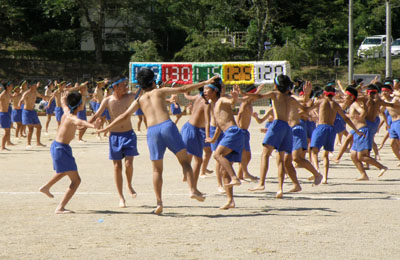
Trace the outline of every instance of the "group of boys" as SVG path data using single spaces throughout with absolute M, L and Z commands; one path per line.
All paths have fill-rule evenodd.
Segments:
M 263 144 L 261 159 L 259 185 L 249 191 L 264 190 L 266 176 L 269 166 L 269 159 L 274 149 L 276 150 L 279 185 L 276 197 L 280 199 L 283 195 L 283 184 L 286 173 L 295 185 L 291 192 L 302 191 L 293 162 L 313 173 L 314 185 L 328 182 L 329 154 L 333 150 L 338 130 L 334 128 L 338 114 L 353 130 L 349 135 L 353 136 L 351 158 L 361 174 L 360 180 L 368 180 L 363 162 L 380 168 L 380 176 L 388 169 L 370 156 L 373 140 L 379 125 L 379 113 L 383 112 L 382 107 L 386 107 L 393 121 L 389 131 L 395 155 L 399 158 L 400 114 L 397 108 L 400 104 L 396 95 L 384 94 L 382 100 L 377 92 L 388 92 L 393 90 L 393 81 L 387 79 L 381 88 L 375 84 L 368 85 L 365 95 L 357 86 L 350 86 L 344 90 L 340 86 L 338 94 L 334 83 L 328 83 L 324 90 L 313 88 L 310 82 L 305 82 L 298 87 L 299 96 L 292 95 L 293 84 L 288 76 L 282 75 L 274 77 L 274 90 L 261 94 L 262 86 L 257 89 L 249 87 L 244 94 L 236 85 L 229 95 L 225 95 L 225 90 L 221 79 L 217 76 L 200 83 L 174 88 L 158 88 L 154 79 L 154 73 L 149 69 L 142 69 L 138 74 L 137 79 L 141 89 L 135 93 L 128 92 L 128 80 L 122 76 L 115 78 L 109 88 L 109 95 L 104 97 L 102 84 L 109 84 L 104 81 L 99 81 L 94 95 L 94 115 L 89 122 L 79 114 L 84 109 L 87 96 L 86 83 L 65 89 L 65 82 L 61 82 L 57 90 L 52 93 L 51 82 L 47 87 L 45 96 L 37 92 L 40 83 L 32 84 L 26 92 L 12 94 L 12 83 L 6 85 L 5 90 L 0 96 L 0 124 L 6 131 L 2 141 L 2 149 L 9 138 L 9 125 L 6 115 L 11 99 L 20 95 L 16 108 L 25 106 L 22 113 L 23 125 L 28 125 L 28 145 L 30 145 L 33 129 L 37 128 L 37 144 L 41 146 L 40 135 L 41 126 L 34 109 L 34 102 L 38 96 L 48 101 L 47 109 L 51 109 L 54 98 L 56 116 L 59 126 L 56 137 L 50 148 L 56 174 L 39 190 L 52 198 L 50 188 L 65 175 L 71 179 L 71 185 L 56 209 L 56 213 L 72 213 L 64 207 L 71 198 L 79 185 L 80 179 L 69 143 L 74 138 L 76 129 L 83 132 L 87 127 L 99 129 L 98 133 L 109 132 L 109 157 L 113 162 L 116 185 L 120 199 L 119 207 L 126 207 L 125 199 L 122 190 L 122 162 L 123 158 L 129 193 L 135 198 L 136 194 L 132 186 L 133 158 L 138 155 L 136 136 L 131 124 L 131 115 L 138 110 L 142 111 L 146 119 L 147 127 L 147 140 L 153 168 L 153 182 L 157 203 L 154 213 L 161 214 L 163 210 L 162 187 L 163 157 L 167 147 L 175 154 L 182 167 L 184 179 L 189 185 L 190 197 L 203 202 L 206 197 L 196 188 L 203 159 L 203 149 L 209 147 L 214 153 L 219 190 L 225 192 L 228 200 L 220 209 L 234 208 L 233 187 L 241 184 L 241 180 L 249 179 L 254 181 L 258 179 L 248 173 L 247 166 L 251 158 L 249 125 L 253 113 L 252 102 L 258 98 L 271 99 L 274 122 L 268 125 Z M 199 94 L 192 98 L 193 104 L 191 116 L 179 132 L 176 126 L 170 119 L 166 104 L 168 96 L 189 92 L 199 88 Z M 320 172 L 318 154 L 323 146 L 325 150 L 323 155 L 324 173 Z M 111 120 L 107 127 L 101 128 L 106 110 Z M 237 102 L 241 103 L 236 121 L 232 108 Z M 318 126 L 313 130 L 312 115 L 317 115 Z M 234 162 L 240 162 L 240 169 L 237 176 L 233 167 Z M 312 165 L 306 158 L 307 149 L 311 152 Z M 193 169 L 190 163 L 194 157 Z M 79 133 L 79 141 L 83 136 Z

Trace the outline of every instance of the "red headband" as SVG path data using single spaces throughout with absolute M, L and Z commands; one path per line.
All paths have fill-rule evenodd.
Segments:
M 380 90 L 385 91 L 392 92 L 392 89 L 388 88 L 383 88 Z
M 375 93 L 379 92 L 375 89 L 370 89 L 372 90 L 367 90 L 367 94 L 370 95 L 371 93 Z
M 345 92 L 345 93 L 350 96 L 352 96 L 355 101 L 357 98 L 354 94 L 348 91 Z
M 304 91 L 300 91 L 299 94 L 301 96 L 305 95 L 304 94 Z
M 335 92 L 329 92 L 325 91 L 323 92 L 325 96 L 335 96 Z

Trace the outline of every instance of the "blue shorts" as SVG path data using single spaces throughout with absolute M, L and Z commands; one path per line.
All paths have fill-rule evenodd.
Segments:
M 140 108 L 136 110 L 135 115 L 139 115 L 137 116 L 141 115 L 144 115 L 143 111 L 142 111 Z
M 224 133 L 224 135 L 220 142 L 218 146 L 223 146 L 228 148 L 232 150 L 233 151 L 224 157 L 229 160 L 231 162 L 241 162 L 242 156 L 242 152 L 244 148 L 244 137 L 242 129 L 241 129 L 236 126 L 230 126 Z
M 378 118 L 377 116 L 374 122 L 367 120 L 366 121 L 367 125 L 370 129 L 371 131 L 371 135 L 374 136 L 377 132 L 379 127 L 380 121 L 379 115 Z
M 17 123 L 22 122 L 22 109 L 14 109 L 12 112 L 11 118 L 12 116 L 12 122 L 16 122 Z
M 205 128 L 200 128 L 200 131 L 203 137 L 203 148 L 210 147 L 212 146 L 210 145 L 212 144 L 208 143 L 205 142 L 206 134 Z
M 263 146 L 268 145 L 272 146 L 279 152 L 285 151 L 286 153 L 290 154 L 292 151 L 293 142 L 292 131 L 291 127 L 289 126 L 287 122 L 280 120 L 274 120 L 270 127 L 269 127 L 262 144 L 265 145 Z
M 55 109 L 55 113 L 56 121 L 59 122 L 60 122 L 64 113 L 63 109 L 61 108 L 63 107 L 56 107 Z
M 106 120 L 111 120 L 111 119 L 108 109 L 105 109 L 103 113 L 102 112 L 102 116 L 105 116 L 106 118 Z
M 34 110 L 27 110 L 23 109 L 22 114 L 22 124 L 25 125 L 35 125 L 40 124 L 40 122 L 36 111 Z
M 11 117 L 12 110 L 12 107 L 10 103 L 8 107 L 8 112 Z
M 182 113 L 181 110 L 180 106 L 181 105 L 177 104 L 178 107 L 175 107 L 175 104 L 172 103 L 170 106 L 171 112 L 173 115 L 177 115 Z
M 341 117 L 337 112 L 336 117 L 334 124 L 334 129 L 336 133 L 340 133 L 345 130 L 346 130 L 346 123 L 342 117 Z
M 57 174 L 58 173 L 63 173 L 69 171 L 77 171 L 77 166 L 74 158 L 72 154 L 72 150 L 70 146 L 70 145 L 57 142 L 58 141 L 53 141 L 50 148 L 51 155 L 53 163 L 53 167 Z
M 11 117 L 9 113 L 10 112 L 0 112 L 0 127 L 6 129 L 11 127 Z
M 215 151 L 216 150 L 218 146 L 220 141 L 222 140 L 223 136 L 224 135 L 222 131 L 221 131 L 219 136 L 217 140 L 213 143 L 210 143 L 212 151 Z M 216 127 L 214 126 L 210 126 L 210 138 L 214 138 L 213 137 L 216 131 Z
M 293 139 L 293 144 L 292 151 L 295 151 L 299 149 L 307 150 L 308 144 L 306 132 L 304 128 L 301 124 L 295 125 L 297 126 L 292 127 Z
M 55 111 L 56 104 L 55 100 L 53 100 L 50 105 L 48 109 L 47 107 L 48 103 L 46 101 L 46 110 L 45 108 L 46 114 L 54 114 L 54 109 Z
M 94 110 L 94 112 L 97 112 L 100 106 L 100 103 L 96 102 L 94 102 L 93 101 L 92 106 Z
M 77 113 L 77 117 L 82 120 L 87 121 L 86 109 L 85 105 L 83 109 L 84 110 L 82 110 Z
M 400 139 L 400 120 L 396 120 L 391 123 L 391 126 L 389 132 L 389 137 L 392 139 Z
M 250 143 L 250 132 L 246 129 L 242 129 L 242 130 L 244 137 L 244 150 L 248 152 L 251 152 Z
M 187 122 L 182 126 L 181 133 L 182 139 L 184 143 L 188 153 L 198 157 L 202 158 L 203 152 L 204 136 L 201 131 L 201 128 L 196 127 L 191 124 Z
M 93 101 L 89 101 L 89 104 L 92 111 L 95 112 L 95 102 Z
M 325 151 L 329 151 L 330 152 L 334 151 L 334 144 L 336 136 L 336 133 L 334 127 L 330 125 L 326 124 L 321 124 L 317 126 L 312 135 L 310 146 L 311 148 L 315 147 L 319 149 L 323 146 L 324 146 Z
M 121 160 L 126 157 L 131 156 L 135 156 L 139 155 L 138 151 L 137 150 L 137 138 L 135 132 L 132 130 L 125 132 L 110 132 L 109 141 L 109 159 L 112 160 Z
M 273 122 L 269 121 L 267 121 L 265 125 L 266 130 L 267 129 L 271 126 Z
M 177 126 L 169 119 L 161 123 L 152 126 L 147 129 L 147 141 L 150 154 L 150 158 L 152 161 L 157 160 L 163 159 L 164 154 L 167 148 L 175 154 L 186 148 L 186 147 L 182 140 L 182 136 L 179 133 Z
M 364 133 L 365 136 L 360 136 L 354 133 L 353 136 L 353 144 L 351 148 L 351 150 L 359 152 L 366 150 L 370 150 L 372 149 L 373 137 L 371 129 L 367 126 L 358 129 L 359 132 Z
M 387 109 L 384 111 L 384 113 L 387 119 L 388 129 L 389 131 L 392 123 L 392 118 L 389 113 Z

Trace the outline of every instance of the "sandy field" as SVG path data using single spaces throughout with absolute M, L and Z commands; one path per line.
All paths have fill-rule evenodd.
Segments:
M 127 208 L 119 208 L 116 188 L 114 183 L 112 162 L 108 158 L 108 139 L 98 140 L 90 129 L 85 136 L 87 143 L 82 144 L 74 140 L 71 144 L 82 181 L 81 185 L 67 207 L 77 213 L 68 215 L 55 215 L 54 211 L 69 183 L 66 177 L 52 188 L 55 198 L 51 199 L 38 192 L 38 188 L 47 182 L 54 173 L 49 150 L 50 144 L 55 135 L 56 123 L 53 117 L 48 135 L 42 135 L 42 140 L 48 147 L 26 150 L 26 140 L 11 138 L 17 145 L 10 151 L 0 153 L 0 259 L 399 259 L 400 253 L 400 177 L 395 158 L 388 143 L 381 152 L 382 162 L 390 168 L 383 177 L 377 178 L 378 170 L 373 168 L 367 172 L 371 180 L 367 182 L 354 181 L 359 175 L 350 159 L 349 154 L 345 154 L 340 164 L 331 164 L 329 184 L 312 187 L 307 178 L 310 174 L 303 169 L 296 170 L 304 191 L 295 194 L 285 193 L 283 199 L 274 199 L 277 188 L 277 171 L 274 155 L 271 159 L 265 192 L 252 193 L 248 191 L 255 183 L 246 183 L 234 188 L 236 208 L 225 211 L 218 209 L 227 200 L 224 195 L 217 194 L 216 175 L 199 180 L 199 189 L 207 194 L 207 200 L 202 203 L 189 199 L 187 184 L 182 182 L 182 171 L 175 156 L 169 151 L 165 154 L 163 197 L 165 209 L 162 217 L 151 214 L 156 202 L 152 186 L 152 170 L 147 147 L 145 130 L 138 134 L 138 147 L 140 155 L 134 159 L 134 170 L 133 185 L 138 194 L 136 199 L 129 198 L 126 190 Z M 249 167 L 251 173 L 258 176 L 260 163 L 261 143 L 264 136 L 259 130 L 261 126 L 253 120 L 250 130 L 251 134 L 252 160 Z M 291 189 L 290 179 L 285 181 L 285 192 Z M 186 115 L 177 125 L 181 126 L 188 120 Z M 377 138 L 379 144 L 383 134 L 382 129 Z M 208 168 L 213 169 L 215 165 L 212 160 Z M 137 118 L 133 117 L 132 122 L 136 126 Z M 42 125 L 46 119 L 41 117 Z

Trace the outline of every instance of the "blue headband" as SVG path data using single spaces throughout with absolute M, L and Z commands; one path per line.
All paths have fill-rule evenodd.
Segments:
M 127 78 L 122 78 L 112 84 L 111 87 L 112 88 L 117 85 L 127 80 Z
M 278 81 L 278 77 L 277 75 L 274 79 L 274 83 L 278 86 L 280 86 L 279 79 Z
M 383 84 L 386 85 L 393 85 L 393 82 L 389 81 L 387 81 Z
M 68 105 L 68 106 L 70 110 L 71 115 L 75 109 L 79 107 L 82 103 L 82 97 L 79 102 L 74 106 L 72 106 Z
M 331 82 L 326 85 L 328 86 L 334 86 L 336 84 L 332 82 Z
M 221 92 L 220 91 L 215 85 L 211 84 L 204 86 L 212 89 L 217 92 Z

